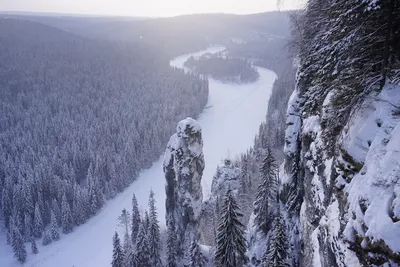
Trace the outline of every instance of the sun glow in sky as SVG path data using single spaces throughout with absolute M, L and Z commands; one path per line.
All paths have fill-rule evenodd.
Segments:
M 0 0 L 0 11 L 22 11 L 45 12 L 59 13 L 80 14 L 105 15 L 132 16 L 159 17 L 171 16 L 196 13 L 225 13 L 244 14 L 257 13 L 274 10 L 278 9 L 278 0 Z M 294 0 L 281 0 L 283 9 L 294 8 Z

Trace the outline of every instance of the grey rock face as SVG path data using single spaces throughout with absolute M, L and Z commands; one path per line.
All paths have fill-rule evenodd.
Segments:
M 188 118 L 179 122 L 177 128 L 177 132 L 171 137 L 166 150 L 164 160 L 164 170 L 166 181 L 166 219 L 167 225 L 174 224 L 177 238 L 178 266 L 185 264 L 185 251 L 189 248 L 193 238 L 198 236 L 198 223 L 203 196 L 201 182 L 203 172 L 205 164 L 204 162 L 202 132 L 201 128 L 197 121 L 191 118 Z

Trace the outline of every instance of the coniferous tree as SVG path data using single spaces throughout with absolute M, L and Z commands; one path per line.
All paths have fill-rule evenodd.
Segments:
M 35 238 L 32 237 L 31 240 L 31 252 L 34 254 L 38 254 L 38 252 L 39 252 L 37 247 Z
M 20 232 L 18 228 L 14 226 L 13 225 L 12 238 L 12 245 L 14 256 L 20 263 L 24 263 L 26 261 L 27 253 L 25 247 L 24 241 Z
M 33 234 L 32 233 L 32 222 L 31 215 L 27 212 L 26 211 L 24 218 L 24 219 L 25 241 L 27 241 L 31 240 Z
M 62 218 L 62 225 L 63 233 L 67 234 L 71 232 L 72 232 L 73 227 L 73 223 L 72 216 L 69 204 L 68 205 L 67 199 L 65 193 L 64 194 L 62 198 L 62 204 L 61 208 Z
M 137 200 L 135 196 L 135 194 L 133 194 L 132 201 L 132 213 L 131 230 L 131 234 L 132 244 L 136 245 L 136 240 L 140 224 L 141 224 L 141 220 L 138 205 Z
M 58 226 L 61 226 L 61 220 L 62 222 L 61 218 L 62 218 L 61 214 L 61 210 L 56 199 L 53 199 L 52 202 L 52 210 L 54 213 Z
M 291 266 L 287 262 L 287 258 L 288 254 L 287 253 L 288 247 L 287 242 L 286 229 L 282 214 L 278 208 L 278 213 L 275 220 L 273 234 L 270 238 L 262 260 L 263 267 L 267 267 L 271 266 L 278 267 L 286 267 Z
M 50 231 L 46 230 L 43 236 L 42 243 L 43 246 L 49 245 L 51 242 L 52 244 L 52 240 Z
M 150 219 L 148 211 L 146 209 L 145 214 L 143 220 L 143 224 L 145 232 L 147 233 L 148 230 L 150 225 Z
M 223 204 L 221 208 L 220 221 L 217 234 L 215 261 L 215 266 L 222 267 L 237 267 L 242 266 L 247 263 L 248 260 L 246 254 L 246 241 L 244 237 L 244 225 L 240 222 L 240 218 L 243 216 L 238 205 L 236 200 L 233 195 L 231 189 L 228 189 Z
M 277 184 L 277 166 L 275 160 L 269 147 L 266 149 L 266 153 L 260 169 L 262 181 L 258 188 L 254 205 L 255 221 L 254 221 L 257 228 L 261 232 L 266 235 L 270 229 L 273 218 L 273 214 L 271 208 L 275 204 L 276 200 Z
M 137 238 L 136 249 L 134 259 L 134 266 L 147 267 L 152 267 L 151 262 L 150 248 L 149 246 L 148 237 L 146 233 L 145 226 L 144 224 L 140 224 L 139 230 Z
M 124 238 L 123 244 L 124 260 L 124 265 L 129 264 L 130 264 L 131 260 L 129 259 L 128 259 L 133 251 L 133 245 L 131 241 L 131 239 L 128 233 L 125 233 Z
M 117 232 L 115 232 L 113 239 L 113 250 L 112 267 L 124 267 L 123 264 L 124 256 L 123 249 L 122 251 L 120 240 Z
M 124 231 L 124 236 L 128 235 L 129 236 L 130 217 L 130 216 L 129 212 L 125 209 L 123 209 L 120 216 L 118 217 L 119 225 L 123 227 Z
M 167 246 L 166 250 L 167 258 L 167 262 L 166 267 L 177 267 L 177 241 L 175 229 L 173 221 L 171 220 L 168 226 L 167 233 Z
M 189 267 L 202 267 L 206 266 L 206 259 L 201 250 L 196 239 L 194 239 L 189 250 L 190 256 L 190 260 Z
M 36 202 L 35 208 L 34 221 L 33 231 L 33 235 L 37 238 L 41 238 L 43 233 L 43 222 L 39 206 Z
M 160 254 L 160 244 L 161 246 L 160 231 L 159 222 L 157 216 L 157 211 L 155 206 L 155 202 L 154 193 L 151 189 L 149 200 L 149 218 L 148 239 L 150 251 L 151 259 L 151 266 L 155 267 L 159 267 L 162 266 Z
M 51 213 L 51 237 L 53 241 L 55 241 L 60 239 L 59 228 L 57 220 L 55 215 L 53 211 Z

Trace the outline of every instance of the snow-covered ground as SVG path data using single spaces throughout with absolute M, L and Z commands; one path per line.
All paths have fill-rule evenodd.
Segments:
M 198 119 L 203 131 L 205 166 L 202 183 L 204 198 L 208 196 L 211 189 L 211 182 L 217 166 L 224 157 L 233 157 L 245 151 L 252 145 L 260 123 L 265 120 L 268 102 L 276 74 L 264 68 L 257 68 L 260 74 L 260 79 L 253 84 L 239 85 L 224 84 L 210 78 L 208 104 Z M 132 194 L 135 193 L 141 210 L 147 209 L 147 203 L 150 190 L 152 189 L 156 195 L 160 221 L 163 227 L 165 223 L 165 193 L 164 189 L 165 181 L 162 167 L 163 155 L 154 163 L 151 168 L 142 172 L 137 180 L 122 193 L 106 203 L 105 207 L 95 216 L 83 225 L 74 229 L 73 233 L 63 236 L 60 240 L 45 247 L 38 244 L 40 253 L 36 255 L 30 254 L 30 245 L 27 244 L 28 257 L 27 262 L 23 266 L 50 267 L 95 267 L 110 266 L 112 255 L 112 235 L 118 228 L 117 219 L 123 208 L 131 209 Z M 0 267 L 21 266 L 13 257 L 11 247 L 5 244 L 5 238 L 0 235 Z M 171 65 L 182 68 L 186 59 L 192 55 L 197 56 L 207 52 L 215 53 L 224 49 L 223 47 L 213 47 L 201 52 L 181 56 L 171 61 Z

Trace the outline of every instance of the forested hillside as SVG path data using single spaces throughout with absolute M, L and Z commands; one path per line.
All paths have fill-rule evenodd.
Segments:
M 238 84 L 251 83 L 255 82 L 259 77 L 258 73 L 254 66 L 247 60 L 242 58 L 235 58 L 227 57 L 221 54 L 206 54 L 198 58 L 191 57 L 185 62 L 184 66 L 190 69 L 194 73 L 206 76 L 227 83 L 234 83 Z
M 91 40 L 44 25 L 16 19 L 0 19 L 0 59 L 2 66 L 0 73 L 0 149 L 0 173 L 1 217 L 6 229 L 14 239 L 20 236 L 26 241 L 42 237 L 55 216 L 56 223 L 51 227 L 61 226 L 65 234 L 71 232 L 74 226 L 82 224 L 102 207 L 106 199 L 113 197 L 133 181 L 141 169 L 149 167 L 152 162 L 158 158 L 174 128 L 176 121 L 183 117 L 190 116 L 196 117 L 207 103 L 208 81 L 201 78 L 170 67 L 167 58 L 161 54 L 150 54 L 140 46 L 133 48 L 119 44 Z

